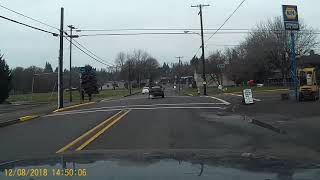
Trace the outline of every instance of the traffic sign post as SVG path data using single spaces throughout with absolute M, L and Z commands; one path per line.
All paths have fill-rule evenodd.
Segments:
M 297 101 L 298 98 L 298 80 L 299 82 L 297 75 L 297 65 L 296 61 L 295 44 L 294 31 L 299 31 L 300 29 L 298 18 L 298 11 L 297 6 L 293 5 L 283 5 L 282 8 L 283 12 L 284 24 L 285 30 L 287 30 L 291 31 L 290 35 L 291 37 L 291 57 L 290 55 L 291 63 L 291 75 L 294 85 L 295 93 L 295 97 Z

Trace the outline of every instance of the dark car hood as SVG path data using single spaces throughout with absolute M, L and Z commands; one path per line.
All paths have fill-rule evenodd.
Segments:
M 57 179 L 57 177 L 52 177 L 51 174 L 52 169 L 86 169 L 86 177 L 81 177 L 81 179 L 151 179 L 201 179 L 246 180 L 316 180 L 320 179 L 320 166 L 314 163 L 308 162 L 289 161 L 272 158 L 243 155 L 235 154 L 221 157 L 216 156 L 214 152 L 206 150 L 188 151 L 173 150 L 169 151 L 123 151 L 85 151 L 78 153 L 68 153 L 50 157 L 36 158 L 4 162 L 0 164 L 0 179 L 12 179 L 12 177 L 6 177 L 4 173 L 5 169 L 49 169 L 49 177 L 21 177 L 18 179 Z M 70 179 L 70 177 L 59 177 L 59 179 Z

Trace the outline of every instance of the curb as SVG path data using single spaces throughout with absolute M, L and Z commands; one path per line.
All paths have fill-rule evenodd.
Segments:
M 74 108 L 83 106 L 93 104 L 98 102 L 90 102 L 86 103 L 78 104 L 74 105 L 59 109 L 53 111 L 54 113 L 59 112 L 63 112 Z
M 135 95 L 140 93 L 141 92 L 136 92 L 134 93 L 133 93 L 130 95 L 131 94 L 127 95 L 126 95 L 122 97 L 127 97 Z
M 258 91 L 256 90 L 251 91 L 254 93 L 258 93 L 271 92 L 276 92 L 287 91 L 290 89 L 276 89 L 272 90 L 262 90 L 260 91 L 259 89 Z M 230 94 L 242 94 L 242 92 L 231 92 L 229 93 L 223 93 L 227 95 Z
M 3 122 L 0 122 L 0 127 L 4 127 L 15 124 L 20 123 L 26 122 L 37 118 L 41 116 L 39 115 L 26 115 L 28 116 L 24 116 L 17 119 L 7 121 Z M 93 104 L 98 102 L 89 102 L 87 103 L 79 104 L 71 106 L 66 107 L 64 108 L 58 109 L 52 112 L 61 112 L 65 111 L 78 107 L 86 105 L 88 105 Z
M 0 127 L 5 127 L 11 125 L 16 124 L 20 122 L 20 119 L 15 119 L 17 120 L 14 120 L 3 122 L 0 123 Z
M 19 120 L 20 122 L 24 122 L 29 121 L 36 118 L 41 117 L 38 115 L 32 115 L 28 116 L 20 117 Z
M 37 115 L 30 115 L 28 116 L 24 116 L 14 120 L 10 120 L 5 122 L 1 122 L 0 125 L 0 127 L 5 127 L 11 125 L 20 123 L 32 120 L 37 118 L 41 116 Z

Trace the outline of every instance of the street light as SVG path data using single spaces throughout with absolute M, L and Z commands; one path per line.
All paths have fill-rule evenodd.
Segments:
M 184 31 L 185 34 L 196 34 L 200 36 L 201 36 L 201 34 L 193 31 Z
M 74 29 L 77 29 L 72 25 L 68 25 L 68 26 L 70 29 L 70 35 L 67 36 L 70 38 L 70 64 L 69 79 L 69 97 L 70 95 L 69 99 L 70 97 L 69 101 L 72 102 L 72 78 L 71 80 L 72 76 L 72 40 L 73 38 L 77 38 L 80 36 L 78 35 L 74 35 L 72 34 Z

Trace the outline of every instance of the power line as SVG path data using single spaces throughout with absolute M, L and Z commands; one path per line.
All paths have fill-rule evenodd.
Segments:
M 193 28 L 140 28 L 132 29 L 134 28 L 129 28 L 127 29 L 79 29 L 75 31 L 80 32 L 105 32 L 122 31 L 185 31 L 187 30 L 196 31 L 201 29 Z M 236 30 L 240 30 L 238 31 L 244 30 L 248 30 L 250 29 L 240 28 L 236 29 L 236 28 L 233 29 L 231 28 L 227 29 L 220 29 L 223 30 L 229 31 Z M 203 29 L 206 30 L 218 30 L 215 28 L 209 28 L 207 29 Z
M 3 16 L 0 16 L 0 18 L 2 18 L 15 23 L 28 27 L 33 29 L 48 33 L 53 35 L 54 36 L 60 36 L 56 33 L 55 33 L 42 29 L 36 27 L 23 23 L 17 21 Z
M 197 56 L 197 55 L 201 49 L 201 46 L 200 46 L 192 58 L 196 56 Z
M 9 8 L 4 6 L 0 4 L 0 8 L 1 7 L 7 10 L 19 15 L 32 20 L 41 24 L 57 30 L 60 31 L 59 29 L 55 27 L 45 23 L 33 18 L 23 14 L 14 10 L 10 9 Z
M 79 47 L 72 42 L 72 46 L 73 45 L 79 50 L 94 60 L 100 63 L 109 67 L 111 66 L 97 59 L 89 54 Z
M 242 1 L 237 7 L 229 16 L 223 23 L 216 31 L 216 32 L 211 35 L 207 41 L 206 39 L 206 42 L 204 43 L 206 43 L 220 30 L 229 20 L 236 12 L 242 5 L 246 0 L 242 0 Z M 207 47 L 206 45 L 205 47 Z
M 91 36 L 129 36 L 146 35 L 183 35 L 190 34 L 192 33 L 188 33 L 180 32 L 182 33 L 175 32 L 163 33 L 153 32 L 151 33 L 103 33 L 93 34 L 89 34 L 79 35 L 80 37 Z M 194 32 L 193 34 L 195 34 Z
M 190 33 L 179 33 L 175 32 L 163 33 L 153 32 L 151 33 L 105 33 L 89 34 L 85 34 L 79 35 L 79 37 L 83 37 L 98 36 L 132 36 L 149 35 L 187 35 L 198 34 L 199 36 L 199 33 L 192 32 Z M 205 32 L 204 34 L 212 35 L 219 34 L 249 34 L 255 32 L 264 32 L 262 31 L 247 31 L 229 32 L 223 32 L 219 31 L 221 32 Z M 320 32 L 300 32 L 298 33 L 315 34 L 320 34 Z M 273 31 L 276 32 L 283 32 L 281 31 Z
M 219 28 L 217 29 L 216 30 L 208 39 L 208 40 L 205 41 L 206 44 L 214 35 L 218 33 L 218 31 L 222 29 L 222 28 L 235 13 L 242 5 L 246 0 L 243 0 L 237 7 L 229 16 Z M 194 56 L 193 57 L 197 56 L 198 53 L 201 48 L 201 46 L 196 52 Z M 204 46 L 207 47 L 207 46 L 208 45 Z
M 100 63 L 109 67 L 113 67 L 107 64 L 107 63 L 100 60 L 93 56 L 97 56 L 94 54 L 82 45 L 81 44 L 77 42 L 77 44 L 78 44 L 77 46 L 74 42 L 76 42 L 75 40 L 72 41 L 75 41 L 70 43 L 72 44 L 72 45 L 85 54 L 94 60 Z M 79 47 L 80 46 L 86 50 L 88 51 L 88 52 L 85 51 Z M 69 40 L 66 36 L 65 38 L 69 41 Z M 90 52 L 91 54 L 87 53 Z M 94 55 L 91 55 L 92 53 Z
M 91 51 L 87 48 L 78 42 L 79 41 L 73 40 L 75 42 L 84 49 L 91 54 L 101 61 L 110 65 L 107 66 L 113 66 L 115 65 L 104 60 Z

